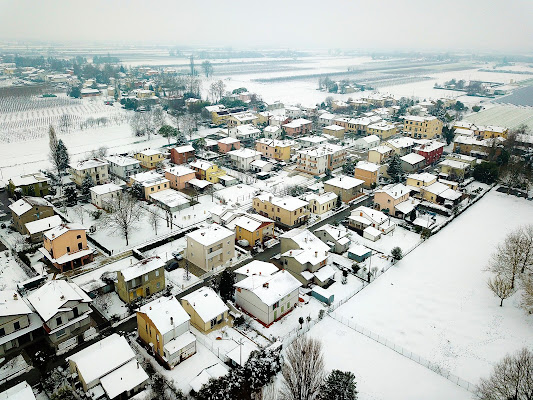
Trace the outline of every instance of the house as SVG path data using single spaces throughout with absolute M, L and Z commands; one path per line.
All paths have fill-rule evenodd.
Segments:
M 57 227 L 62 224 L 61 216 L 57 215 L 52 215 L 54 216 L 44 218 L 29 222 L 25 225 L 27 232 L 30 236 L 30 243 L 38 243 L 42 241 L 44 232 Z
M 280 236 L 281 248 L 281 264 L 283 268 L 291 272 L 302 284 L 306 286 L 312 283 L 322 286 L 330 284 L 333 280 L 335 272 L 332 267 L 327 264 L 329 254 L 330 246 L 322 241 L 309 231 L 305 229 L 296 228 L 284 233 Z
M 87 245 L 86 230 L 81 224 L 75 223 L 69 223 L 60 225 L 43 233 L 43 246 L 38 250 L 45 256 L 45 260 L 62 272 L 67 268 L 73 269 L 77 267 L 82 266 L 92 261 L 94 250 Z
M 338 196 L 332 192 L 326 192 L 322 194 L 313 193 L 306 196 L 305 199 L 309 205 L 308 207 L 311 213 L 319 215 L 323 214 L 336 208 Z
M 349 227 L 355 230 L 360 234 L 364 236 L 364 231 L 369 227 L 374 229 L 383 234 L 391 233 L 395 228 L 395 223 L 391 221 L 390 217 L 381 211 L 375 210 L 365 206 L 361 206 L 354 209 L 348 219 Z M 370 230 L 371 234 L 374 230 Z
M 89 305 L 92 301 L 83 290 L 79 288 L 76 284 L 62 280 L 53 280 L 47 282 L 42 286 L 30 293 L 27 298 L 28 301 L 44 323 L 42 325 L 47 335 L 48 342 L 56 351 L 63 350 L 73 347 L 79 342 L 79 336 L 83 334 L 91 325 L 91 319 L 90 314 L 92 311 Z
M 25 381 L 23 381 L 11 387 L 0 393 L 0 400 L 36 400 L 35 396 L 30 385 Z
M 265 276 L 269 276 L 280 270 L 274 265 L 274 264 L 257 260 L 254 260 L 239 268 L 234 271 L 235 275 L 235 281 L 238 282 L 249 277 L 254 275 Z
M 391 139 L 384 143 L 387 146 L 393 149 L 395 154 L 401 157 L 406 155 L 412 152 L 416 144 L 414 139 L 407 137 L 399 137 L 401 138 Z
M 272 162 L 261 160 L 255 160 L 250 163 L 250 170 L 254 172 L 261 173 L 266 173 L 271 172 L 274 166 Z
M 377 164 L 381 164 L 385 162 L 394 155 L 394 151 L 390 146 L 381 145 L 376 147 L 372 148 L 368 151 L 368 161 Z
M 507 139 L 508 129 L 503 127 L 497 126 L 487 125 L 489 126 L 485 126 L 485 128 L 483 132 L 483 139 L 488 139 L 492 138 L 501 137 Z
M 149 149 L 139 152 L 134 155 L 134 158 L 138 160 L 143 168 L 148 169 L 153 169 L 157 167 L 161 163 L 166 159 L 165 154 L 160 151 L 153 149 Z
M 404 122 L 403 133 L 407 136 L 417 139 L 433 139 L 434 137 L 439 138 L 442 133 L 443 123 L 437 118 L 433 116 L 420 117 L 418 116 L 404 116 Z
M 447 206 L 452 206 L 458 204 L 462 198 L 462 194 L 452 189 L 446 184 L 442 182 L 435 182 L 431 184 L 420 188 L 420 194 L 421 198 L 430 202 Z
M 95 399 L 119 399 L 128 398 L 143 390 L 148 383 L 149 377 L 137 361 L 135 352 L 131 348 L 126 338 L 114 333 L 68 357 L 69 370 L 73 383 L 73 388 L 83 390 L 88 398 Z
M 83 98 L 92 97 L 97 97 L 101 95 L 101 93 L 98 89 L 88 88 L 84 88 L 80 91 L 82 99 Z
M 404 172 L 411 173 L 419 172 L 418 171 L 426 166 L 426 158 L 422 155 L 415 153 L 410 153 L 400 157 L 402 169 Z
M 81 187 L 84 179 L 88 174 L 91 177 L 94 184 L 97 185 L 107 183 L 109 179 L 109 172 L 108 170 L 109 164 L 106 160 L 98 158 L 94 158 L 69 164 L 70 169 L 71 179 L 78 187 Z
M 345 133 L 345 129 L 341 126 L 333 124 L 334 125 L 330 125 L 323 127 L 323 133 L 329 135 L 333 136 L 339 139 L 344 139 Z
M 442 155 L 445 144 L 437 141 L 429 141 L 431 142 L 421 144 L 413 149 L 418 154 L 423 156 L 426 160 L 426 165 L 432 164 L 438 161 Z
M 28 196 L 32 196 L 43 197 L 49 193 L 49 185 L 50 179 L 46 177 L 40 173 L 36 173 L 32 174 L 27 174 L 14 177 L 9 179 L 8 187 L 10 195 L 13 196 L 17 193 L 20 193 L 20 195 Z
M 338 254 L 341 254 L 348 250 L 351 242 L 349 238 L 348 232 L 342 225 L 336 226 L 338 227 L 329 224 L 325 224 L 314 231 L 314 235 L 329 246 L 331 251 Z
M 211 118 L 213 124 L 218 125 L 222 124 L 228 117 L 229 119 L 229 112 L 224 105 L 218 104 L 217 105 L 207 106 L 205 108 L 206 111 L 210 114 Z
M 130 177 L 140 172 L 140 162 L 136 159 L 132 157 L 117 155 L 109 156 L 105 158 L 109 164 L 108 169 L 110 174 L 128 182 Z
M 190 186 L 189 183 L 190 180 L 195 178 L 195 172 L 194 170 L 183 165 L 180 165 L 171 167 L 165 169 L 165 177 L 169 182 L 170 188 L 178 190 L 181 190 Z
M 380 142 L 381 141 L 379 137 L 375 135 L 370 135 L 357 139 L 355 142 L 355 148 L 358 150 L 366 151 L 378 146 L 379 146 Z
M 289 272 L 282 270 L 269 275 L 252 275 L 234 284 L 235 290 L 235 304 L 240 308 L 267 327 L 291 311 L 298 304 L 299 298 L 299 290 L 301 283 L 296 279 Z
M 318 123 L 322 126 L 329 126 L 334 124 L 334 121 L 338 116 L 334 114 L 326 112 L 321 113 L 318 118 Z
M 253 209 L 259 214 L 267 217 L 275 221 L 276 223 L 286 227 L 296 227 L 306 222 L 309 217 L 309 213 L 308 202 L 299 199 L 291 196 L 283 197 L 283 198 L 274 196 L 270 193 L 264 192 L 257 196 L 253 200 Z
M 106 203 L 112 202 L 122 191 L 122 187 L 113 183 L 107 183 L 109 184 L 98 185 L 90 188 L 91 199 L 91 203 L 98 208 L 106 208 Z
M 380 165 L 365 161 L 359 161 L 356 165 L 354 169 L 354 178 L 364 181 L 364 187 L 369 188 L 377 185 L 380 174 Z
M 505 139 L 501 138 L 487 139 L 480 139 L 463 136 L 457 136 L 454 140 L 454 145 L 453 152 L 469 156 L 475 157 L 478 159 L 487 159 L 491 153 L 495 156 L 500 155 L 502 144 Z
M 411 189 L 400 183 L 388 185 L 378 190 L 374 194 L 374 206 L 376 210 L 383 211 L 393 216 L 400 217 L 405 216 L 405 208 L 403 205 L 399 210 L 395 207 L 406 202 L 410 204 L 410 193 Z
M 190 316 L 192 325 L 204 333 L 214 330 L 219 329 L 228 322 L 229 309 L 212 288 L 205 286 L 181 298 L 181 304 L 183 308 Z
M 195 157 L 195 148 L 191 145 L 184 145 L 182 146 L 178 146 L 170 149 L 170 159 L 172 163 L 179 165 L 187 163 L 193 161 Z
M 235 231 L 236 240 L 244 240 L 248 241 L 249 245 L 253 246 L 259 243 L 263 243 L 268 240 L 274 237 L 274 226 L 275 224 L 273 220 L 264 216 L 257 214 L 253 214 L 243 213 L 230 221 L 226 225 L 227 228 Z
M 252 149 L 246 148 L 239 148 L 241 149 L 231 151 L 227 153 L 231 161 L 232 166 L 237 169 L 246 171 L 252 169 L 250 164 L 254 161 L 261 159 L 261 153 Z
M 229 152 L 233 150 L 236 150 L 240 149 L 241 145 L 240 144 L 240 140 L 237 139 L 232 137 L 224 137 L 226 138 L 219 139 L 217 143 L 218 143 L 218 150 L 219 152 L 224 154 Z
M 282 130 L 281 126 L 277 125 L 268 125 L 270 126 L 266 126 L 263 130 L 263 134 L 265 138 L 272 139 L 279 139 L 282 135 Z
M 358 244 L 353 244 L 348 250 L 348 258 L 358 262 L 362 262 L 368 258 L 372 255 L 372 250 L 362 245 Z
M 239 125 L 232 128 L 229 128 L 228 132 L 230 137 L 238 139 L 240 141 L 248 141 L 256 139 L 261 135 L 261 130 L 251 124 L 246 124 L 244 125 Z
M 407 186 L 410 186 L 410 189 L 414 188 L 415 190 L 421 187 L 428 186 L 432 184 L 438 180 L 436 176 L 426 172 L 423 173 L 415 174 L 411 174 L 407 176 L 406 183 Z
M 186 208 L 190 206 L 190 200 L 181 193 L 175 190 L 171 189 L 167 189 L 154 193 L 150 195 L 150 200 L 154 202 L 158 206 L 164 210 L 169 213 L 174 213 Z
M 298 118 L 282 126 L 288 136 L 294 137 L 297 136 L 306 135 L 312 131 L 312 121 L 302 118 Z
M 0 293 L 0 358 L 21 349 L 26 344 L 30 343 L 41 335 L 42 320 L 29 306 L 15 290 L 2 290 Z
M 300 143 L 300 148 L 302 149 L 314 146 L 317 146 L 327 144 L 328 140 L 326 137 L 322 136 L 302 136 L 304 137 L 300 137 L 296 140 Z
M 16 230 L 23 235 L 29 234 L 25 224 L 49 217 L 54 215 L 53 205 L 44 198 L 25 196 L 8 206 L 11 211 L 11 215 L 13 220 L 13 224 Z
M 291 147 L 294 146 L 294 141 L 289 140 L 285 140 L 267 139 L 264 138 L 256 140 L 255 149 L 263 154 L 266 158 L 272 158 L 279 161 L 289 161 L 291 154 Z
M 269 125 L 269 121 L 272 116 L 274 115 L 272 112 L 268 111 L 263 111 L 265 112 L 261 112 L 257 113 L 257 119 L 256 124 L 258 125 L 262 125 L 266 126 Z
M 437 165 L 440 169 L 440 172 L 439 176 L 443 176 L 455 180 L 463 181 L 465 177 L 469 174 L 472 166 L 468 163 L 463 162 L 450 159 L 446 159 Z
M 327 144 L 311 148 L 297 151 L 297 164 L 296 169 L 303 172 L 313 175 L 319 175 L 324 174 L 327 170 L 332 171 L 340 167 L 344 164 L 346 157 L 346 150 L 340 146 L 331 144 Z
M 368 135 L 376 135 L 382 140 L 386 139 L 392 136 L 396 135 L 397 131 L 395 124 L 390 124 L 383 121 L 377 123 L 371 124 L 367 126 L 366 133 Z
M 196 353 L 196 338 L 190 330 L 190 317 L 186 311 L 173 295 L 172 297 L 161 297 L 140 307 L 137 313 L 137 327 L 139 338 L 144 345 L 150 347 L 152 352 L 156 358 L 169 368 L 173 367 Z
M 324 182 L 324 191 L 328 192 L 332 192 L 339 196 L 343 202 L 347 203 L 363 194 L 362 189 L 365 181 L 358 179 L 343 175 L 341 175 Z
M 154 171 L 148 171 L 139 173 L 130 177 L 130 186 L 139 185 L 142 189 L 144 193 L 144 199 L 149 200 L 151 194 L 153 194 L 163 190 L 166 190 L 170 188 L 170 181 L 161 174 Z
M 222 265 L 231 260 L 235 254 L 235 232 L 219 225 L 214 224 L 205 228 L 201 228 L 186 234 L 187 246 L 185 252 L 185 258 L 200 268 L 205 271 L 210 271 L 217 267 Z
M 451 153 L 446 155 L 445 159 L 450 160 L 458 161 L 469 165 L 471 169 L 473 169 L 477 163 L 477 158 L 471 156 L 460 154 L 455 153 Z M 532 139 L 533 141 L 533 137 L 532 135 Z
M 286 116 L 279 115 L 275 115 L 271 117 L 269 121 L 270 126 L 277 126 L 281 128 L 284 124 L 288 123 L 290 120 L 291 119 Z
M 287 117 L 292 119 L 299 118 L 303 115 L 303 111 L 299 108 L 301 107 L 291 106 L 286 106 L 285 109 L 285 114 Z
M 209 182 L 214 184 L 218 183 L 221 176 L 226 175 L 225 171 L 219 168 L 219 166 L 210 162 L 202 160 L 197 160 L 192 163 L 188 164 L 195 172 L 197 179 L 201 180 L 205 180 Z
M 121 300 L 128 304 L 133 302 L 138 298 L 148 298 L 153 294 L 161 291 L 166 288 L 164 269 L 165 263 L 160 257 L 156 256 L 141 260 L 136 263 L 125 268 L 117 272 L 116 290 Z
M 242 125 L 247 125 L 256 124 L 258 119 L 257 115 L 252 112 L 244 111 L 242 112 L 232 113 L 227 120 L 228 127 L 236 127 Z

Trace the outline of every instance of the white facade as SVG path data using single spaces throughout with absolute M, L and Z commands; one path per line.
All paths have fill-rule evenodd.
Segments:
M 122 188 L 120 186 L 110 183 L 108 184 L 100 185 L 90 188 L 91 198 L 91 203 L 99 208 L 104 208 L 106 203 L 110 202 L 114 199 L 122 192 Z
M 255 150 L 250 149 L 246 148 L 241 148 L 239 149 L 228 152 L 231 161 L 233 166 L 239 169 L 244 170 L 250 170 L 251 166 L 250 164 L 254 161 L 261 159 L 261 153 Z
M 125 156 L 115 155 L 106 157 L 106 159 L 109 163 L 109 173 L 116 176 L 121 179 L 128 181 L 130 177 L 140 172 L 141 170 L 140 163 L 136 158 Z

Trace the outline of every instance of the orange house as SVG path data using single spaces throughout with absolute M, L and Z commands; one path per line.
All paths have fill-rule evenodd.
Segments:
M 60 225 L 48 231 L 43 234 L 43 246 L 39 250 L 52 265 L 63 272 L 65 268 L 73 269 L 88 263 L 92 261 L 93 257 L 93 249 L 88 246 L 85 229 L 81 224 L 74 223 Z
M 228 153 L 229 151 L 236 150 L 240 149 L 240 142 L 238 139 L 231 137 L 226 137 L 219 140 L 218 141 L 218 149 L 220 153 Z
M 165 169 L 165 178 L 169 180 L 171 189 L 181 190 L 189 186 L 189 181 L 195 177 L 195 171 L 183 165 L 179 165 Z
M 364 181 L 364 186 L 368 188 L 373 186 L 373 184 L 377 185 L 378 180 L 379 176 L 379 172 L 380 166 L 376 164 L 369 162 L 364 161 L 360 161 L 354 169 L 354 178 L 360 179 Z

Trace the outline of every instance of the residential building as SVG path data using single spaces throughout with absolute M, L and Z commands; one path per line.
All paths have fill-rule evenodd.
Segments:
M 332 171 L 340 167 L 344 164 L 346 157 L 346 150 L 341 146 L 328 144 L 312 148 L 297 151 L 297 164 L 296 169 L 303 172 L 314 175 L 319 175 L 324 174 L 327 170 Z
M 452 189 L 447 184 L 438 181 L 426 186 L 420 187 L 420 197 L 424 200 L 440 205 L 451 206 L 458 204 L 462 198 L 462 194 Z
M 284 130 L 287 135 L 293 137 L 299 136 L 306 135 L 312 131 L 312 121 L 302 118 L 298 118 L 288 123 L 283 125 Z
M 277 125 L 268 125 L 270 126 L 266 126 L 263 130 L 263 134 L 265 138 L 270 139 L 277 139 L 281 138 L 282 134 L 282 130 L 281 126 Z
M 139 338 L 144 345 L 150 347 L 152 352 L 157 359 L 169 368 L 173 367 L 196 353 L 196 338 L 190 330 L 190 317 L 177 299 L 173 296 L 171 297 L 161 297 L 140 307 L 137 313 L 137 327 Z
M 358 244 L 353 244 L 348 250 L 348 258 L 353 260 L 357 262 L 363 262 L 372 255 L 372 250 L 362 245 Z
M 90 314 L 92 311 L 89 305 L 92 301 L 83 290 L 79 288 L 76 284 L 62 280 L 51 280 L 29 294 L 27 298 L 28 301 L 44 323 L 42 325 L 46 333 L 49 344 L 57 351 L 65 350 L 78 344 L 79 338 L 91 325 L 91 319 Z
M 232 166 L 237 169 L 247 171 L 251 169 L 251 165 L 250 164 L 254 161 L 261 159 L 261 153 L 255 150 L 247 148 L 239 148 L 241 149 L 231 151 L 227 153 L 231 161 Z
M 290 120 L 291 119 L 286 116 L 279 115 L 275 115 L 270 118 L 269 122 L 271 126 L 277 126 L 281 128 L 284 124 L 288 123 Z
M 315 135 L 316 136 L 306 136 L 300 137 L 296 140 L 300 143 L 300 148 L 302 149 L 315 146 L 324 145 L 328 143 L 328 139 L 327 138 L 323 136 L 319 136 Z
M 237 150 L 241 148 L 240 142 L 238 139 L 231 137 L 224 137 L 226 138 L 219 139 L 218 142 L 218 148 L 219 152 L 224 154 L 229 152 L 233 150 Z
M 204 333 L 219 329 L 227 324 L 228 320 L 229 309 L 226 305 L 212 288 L 205 286 L 181 298 L 181 305 L 190 317 L 192 325 Z
M 214 184 L 218 183 L 221 176 L 226 175 L 226 172 L 218 167 L 218 165 L 212 163 L 207 161 L 201 160 L 197 160 L 192 163 L 188 164 L 195 172 L 197 179 L 201 180 L 205 180 L 209 182 Z
M 363 190 L 364 181 L 362 180 L 343 175 L 341 175 L 324 182 L 324 191 L 328 192 L 332 192 L 339 196 L 343 202 L 347 203 L 363 194 L 362 188 Z
M 238 125 L 228 130 L 229 136 L 237 139 L 244 142 L 253 140 L 258 138 L 261 134 L 261 130 L 251 124 L 246 124 L 244 125 Z
M 374 196 L 374 206 L 376 210 L 385 212 L 390 215 L 402 218 L 407 214 L 406 209 L 409 208 L 409 204 L 413 205 L 409 211 L 410 212 L 416 205 L 410 198 L 410 189 L 401 183 L 396 184 L 392 184 L 375 191 Z M 401 204 L 402 204 L 398 209 L 397 206 Z
M 334 122 L 338 115 L 326 112 L 324 112 L 318 116 L 318 124 L 322 126 L 327 126 L 334 125 Z
M 391 139 L 383 144 L 393 149 L 395 154 L 401 157 L 411 153 L 416 145 L 415 140 L 411 138 L 407 137 L 399 137 L 401 138 Z
M 271 263 L 257 260 L 254 260 L 233 271 L 235 274 L 235 281 L 238 282 L 249 277 L 254 275 L 265 276 L 269 276 L 280 270 L 278 268 L 278 267 Z
M 480 139 L 463 136 L 459 136 L 454 139 L 454 145 L 453 152 L 469 156 L 475 157 L 478 159 L 487 159 L 491 153 L 495 156 L 500 155 L 502 144 L 505 139 L 501 138 L 487 139 Z
M 326 192 L 322 194 L 317 194 L 313 193 L 306 196 L 305 199 L 309 204 L 309 210 L 314 214 L 320 215 L 335 209 L 336 208 L 338 196 L 332 192 Z
M 366 135 L 374 135 L 378 136 L 382 140 L 387 139 L 392 136 L 396 135 L 397 131 L 395 124 L 390 124 L 383 121 L 377 123 L 368 125 L 366 131 Z
M 131 348 L 126 338 L 114 333 L 68 357 L 69 371 L 73 381 L 73 389 L 82 389 L 88 399 L 126 399 L 142 391 L 149 381 L 149 377 L 137 360 L 135 352 Z
M 485 126 L 485 129 L 483 133 L 483 139 L 488 139 L 492 138 L 501 137 L 507 139 L 508 129 L 503 127 L 497 126 L 487 125 L 489 126 Z
M 349 227 L 355 230 L 364 237 L 372 236 L 371 240 L 379 239 L 379 235 L 374 234 L 374 230 L 377 230 L 381 234 L 386 234 L 393 231 L 396 225 L 390 218 L 389 216 L 382 212 L 365 206 L 360 206 L 353 210 L 348 220 Z
M 1 392 L 0 393 L 0 400 L 10 400 L 8 399 L 17 400 L 37 400 L 30 385 L 25 381 L 23 381 Z
M 17 193 L 24 196 L 32 196 L 43 197 L 49 193 L 49 184 L 50 180 L 41 173 L 36 173 L 32 174 L 28 174 L 22 175 L 15 177 L 9 179 L 8 187 L 10 195 L 13 196 Z
M 299 108 L 301 107 L 291 106 L 286 106 L 285 109 L 285 115 L 289 118 L 294 119 L 299 118 L 303 115 L 303 111 Z
M 306 222 L 309 217 L 309 213 L 308 202 L 299 199 L 291 196 L 283 197 L 283 198 L 274 196 L 270 193 L 264 192 L 257 196 L 253 200 L 253 207 L 256 212 L 273 220 L 278 224 L 288 227 L 296 227 Z
M 461 162 L 466 163 L 470 166 L 471 169 L 474 168 L 477 163 L 477 158 L 471 156 L 463 155 L 464 154 L 450 153 L 452 154 L 447 154 L 445 158 L 448 160 L 452 160 Z M 532 139 L 533 141 L 533 137 L 532 135 Z
M 261 173 L 266 173 L 271 172 L 274 166 L 272 162 L 261 160 L 255 160 L 250 163 L 250 170 L 254 172 Z
M 416 174 L 411 174 L 407 176 L 406 182 L 406 186 L 410 186 L 412 188 L 418 188 L 428 186 L 436 182 L 437 180 L 437 176 L 431 174 L 426 172 L 422 173 Z
M 161 291 L 166 288 L 164 269 L 165 264 L 164 260 L 157 256 L 141 260 L 136 263 L 125 268 L 117 272 L 116 290 L 121 300 L 128 304 L 133 302 L 139 298 L 148 298 L 153 294 Z
M 167 189 L 154 193 L 150 195 L 150 200 L 158 206 L 164 210 L 169 213 L 174 213 L 186 208 L 190 206 L 190 199 L 186 198 L 183 193 L 177 191 L 172 189 Z
M 437 141 L 429 141 L 431 142 L 421 144 L 413 149 L 418 154 L 423 156 L 426 160 L 426 165 L 432 164 L 438 161 L 442 155 L 445 144 Z
M 345 129 L 341 126 L 333 124 L 334 125 L 329 125 L 324 127 L 323 129 L 323 133 L 329 135 L 333 136 L 339 139 L 344 139 L 345 133 Z
M 7 354 L 13 353 L 17 351 L 40 336 L 41 332 L 42 322 L 40 318 L 29 306 L 15 290 L 2 290 L 0 293 L 0 357 L 4 357 Z
M 109 184 L 98 185 L 90 188 L 91 199 L 91 203 L 98 208 L 106 208 L 107 204 L 113 201 L 122 191 L 122 187 L 113 183 L 107 183 Z
M 257 115 L 253 112 L 243 111 L 244 112 L 239 112 L 231 114 L 226 121 L 229 127 L 234 127 L 242 125 L 256 124 L 258 119 Z
M 256 275 L 250 276 L 234 284 L 236 290 L 235 295 L 235 302 L 237 306 L 248 314 L 253 316 L 260 322 L 267 327 L 294 309 L 298 303 L 299 299 L 299 289 L 302 284 L 288 272 L 283 270 L 269 275 Z
M 144 197 L 147 201 L 151 197 L 149 196 L 160 191 L 170 189 L 170 181 L 161 174 L 154 171 L 148 171 L 146 172 L 142 172 L 130 177 L 130 186 L 137 185 L 143 188 L 144 193 Z
M 348 250 L 351 243 L 347 230 L 342 225 L 334 226 L 329 224 L 325 224 L 314 231 L 314 235 L 320 239 L 323 242 L 329 246 L 331 252 L 341 254 Z
M 212 123 L 216 125 L 220 125 L 226 121 L 229 117 L 230 116 L 229 112 L 224 105 L 223 105 L 217 104 L 219 105 L 206 106 L 205 108 L 206 110 L 211 116 Z
M 248 241 L 249 245 L 253 246 L 259 243 L 263 243 L 268 240 L 274 237 L 274 226 L 275 224 L 273 220 L 262 215 L 256 214 L 243 213 L 225 224 L 227 228 L 235 231 L 236 240 L 244 240 Z
M 179 165 L 165 169 L 165 177 L 169 182 L 170 188 L 178 190 L 181 190 L 190 186 L 189 183 L 190 180 L 195 178 L 195 172 L 194 170 L 183 165 Z
M 108 156 L 104 159 L 109 163 L 108 169 L 110 174 L 128 182 L 130 177 L 140 172 L 140 162 L 136 159 L 132 157 L 117 155 L 112 156 Z
M 394 149 L 388 146 L 382 145 L 372 148 L 368 152 L 368 161 L 377 164 L 381 164 L 385 162 L 394 155 Z
M 166 157 L 165 154 L 160 151 L 153 149 L 146 149 L 146 150 L 136 153 L 134 156 L 140 163 L 143 168 L 148 169 L 153 169 L 157 167 L 161 163 L 165 160 Z
M 433 139 L 434 137 L 438 138 L 441 137 L 443 125 L 441 121 L 437 118 L 433 116 L 420 117 L 418 116 L 404 116 L 404 125 L 403 130 L 404 134 L 410 137 L 418 139 Z
M 359 161 L 356 165 L 354 169 L 354 178 L 364 181 L 364 187 L 369 188 L 377 185 L 380 174 L 380 165 L 365 161 Z
M 289 231 L 280 236 L 281 248 L 281 264 L 283 268 L 288 270 L 293 276 L 306 286 L 312 283 L 322 286 L 327 285 L 333 281 L 335 272 L 331 266 L 327 265 L 330 247 L 306 229 L 295 228 Z
M 81 187 L 83 180 L 87 175 L 91 176 L 93 183 L 96 185 L 107 183 L 109 179 L 109 175 L 108 168 L 109 164 L 105 159 L 94 158 L 74 163 L 69 164 L 70 169 L 71 179 L 78 187 Z
M 457 180 L 462 182 L 466 176 L 470 173 L 471 169 L 471 164 L 460 161 L 450 159 L 446 159 L 437 165 L 440 169 L 440 173 L 439 176 L 443 176 L 447 179 Z
M 73 269 L 77 267 L 82 266 L 92 261 L 94 250 L 87 245 L 86 228 L 77 223 L 60 224 L 54 228 L 43 233 L 43 246 L 38 250 L 45 256 L 45 260 L 62 272 L 67 268 Z
M 25 224 L 49 217 L 54 215 L 53 205 L 44 198 L 25 196 L 8 206 L 11 211 L 12 221 L 13 219 L 13 225 L 17 231 L 23 235 L 28 234 L 28 230 Z
M 263 154 L 265 157 L 274 159 L 278 161 L 289 161 L 291 154 L 291 147 L 294 146 L 294 141 L 288 140 L 264 139 L 265 138 L 256 140 L 255 149 Z
M 213 224 L 213 225 L 193 231 L 186 235 L 187 245 L 185 252 L 185 258 L 190 262 L 205 271 L 210 271 L 217 267 L 222 265 L 231 260 L 235 255 L 235 232 L 219 225 Z
M 355 148 L 358 150 L 366 151 L 378 146 L 379 146 L 380 142 L 381 141 L 379 137 L 375 135 L 370 135 L 357 139 L 355 142 Z
M 25 224 L 27 232 L 30 236 L 30 243 L 39 243 L 43 241 L 43 233 L 51 229 L 55 228 L 63 223 L 59 215 L 54 215 L 49 217 L 39 219 Z
M 346 132 L 352 132 L 361 135 L 368 135 L 368 126 L 378 123 L 383 119 L 376 115 L 372 116 L 356 118 L 339 118 L 335 119 L 334 123 L 345 128 Z
M 410 153 L 405 155 L 400 158 L 402 170 L 407 173 L 414 173 L 418 171 L 426 166 L 426 158 L 422 155 L 415 153 Z
M 268 111 L 263 111 L 265 112 L 261 112 L 257 113 L 257 119 L 256 124 L 258 125 L 262 125 L 266 126 L 269 125 L 269 121 L 272 116 L 274 115 L 272 112 Z
M 187 163 L 193 161 L 195 157 L 195 148 L 191 145 L 185 145 L 176 147 L 170 149 L 170 159 L 172 163 L 179 165 Z

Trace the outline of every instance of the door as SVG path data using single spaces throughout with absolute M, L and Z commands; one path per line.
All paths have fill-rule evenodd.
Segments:
M 277 310 L 275 310 L 274 313 L 274 320 L 278 319 L 277 318 Z
M 150 289 L 148 286 L 146 289 L 146 297 L 149 297 L 150 295 Z

